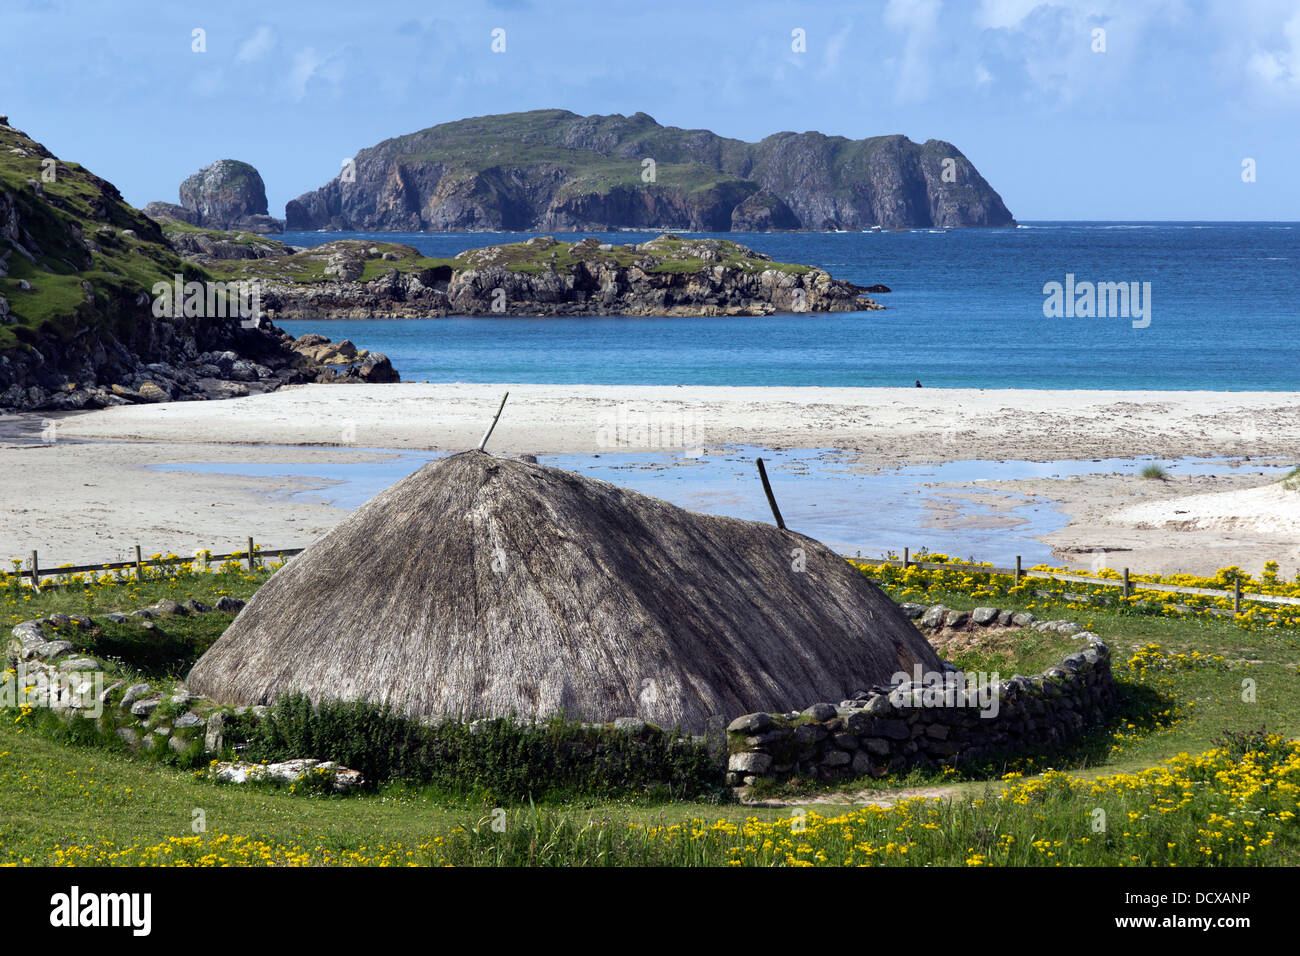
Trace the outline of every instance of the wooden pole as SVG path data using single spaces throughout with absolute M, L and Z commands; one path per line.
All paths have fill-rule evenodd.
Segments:
M 760 456 L 757 460 L 757 466 L 763 488 L 778 528 L 784 530 L 786 527 L 774 496 L 764 465 L 763 459 Z
M 478 447 L 478 451 L 484 451 L 489 438 L 501 414 L 510 393 L 506 392 L 502 399 L 497 411 L 487 429 Z
M 142 584 L 144 580 L 141 546 L 137 544 L 135 547 L 135 564 L 137 581 Z
M 31 583 L 33 588 L 39 590 L 39 577 L 38 554 L 36 550 L 32 550 L 30 554 L 30 573 Z
M 247 541 L 248 551 L 247 560 L 249 572 L 255 571 L 254 544 L 254 540 L 252 536 L 249 536 Z
M 1022 559 L 1020 555 L 1017 555 L 1015 561 L 1015 566 L 1014 581 L 1015 585 L 1019 585 L 1022 575 Z
M 1130 597 L 1130 583 L 1129 570 L 1126 566 L 1123 570 L 1123 597 L 1126 599 Z
M 903 562 L 902 566 L 905 571 L 908 568 L 910 563 L 910 553 L 909 548 L 905 547 L 903 550 Z
M 1239 580 L 1234 580 L 1234 614 L 1241 614 L 1241 585 Z

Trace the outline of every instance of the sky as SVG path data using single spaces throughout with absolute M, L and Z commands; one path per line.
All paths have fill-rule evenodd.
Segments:
M 895 133 L 951 141 L 975 164 L 1019 220 L 1300 220 L 1300 0 L 1059 0 L 838 0 L 804 3 L 719 0 L 461 0 L 454 2 L 227 0 L 221 4 L 147 0 L 0 0 L 0 113 L 63 159 L 76 161 L 117 185 L 129 202 L 175 201 L 181 179 L 221 157 L 252 162 L 266 182 L 271 214 L 282 217 L 285 202 L 334 178 L 344 158 L 383 139 L 468 116 L 554 107 L 583 114 L 647 112 L 661 123 L 754 141 L 784 129 L 858 137 Z

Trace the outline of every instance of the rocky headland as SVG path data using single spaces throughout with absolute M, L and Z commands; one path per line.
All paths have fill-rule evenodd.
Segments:
M 116 187 L 77 164 L 61 160 L 0 116 L 0 408 L 70 410 L 143 402 L 215 398 L 269 391 L 294 383 L 398 380 L 385 356 L 361 352 L 343 342 L 322 357 L 320 341 L 295 348 L 295 340 L 263 319 L 250 321 L 235 315 L 190 314 L 158 315 L 155 291 L 159 283 L 213 283 L 220 280 L 197 262 L 182 258 L 156 222 L 124 202 Z

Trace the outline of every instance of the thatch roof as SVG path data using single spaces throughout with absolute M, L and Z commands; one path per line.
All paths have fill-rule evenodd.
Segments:
M 186 679 L 190 690 L 227 704 L 264 704 L 293 689 L 318 700 L 370 698 L 415 716 L 565 715 L 599 722 L 626 715 L 698 732 L 710 717 L 787 710 L 842 698 L 919 664 L 938 669 L 935 652 L 890 599 L 841 557 L 807 537 L 764 524 L 690 512 L 663 501 L 555 468 L 468 451 L 431 463 L 378 495 L 270 578 Z M 795 570 L 795 548 L 804 549 L 805 570 Z

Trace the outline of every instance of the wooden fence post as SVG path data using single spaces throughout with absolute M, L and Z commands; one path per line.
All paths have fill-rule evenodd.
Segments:
M 1234 580 L 1234 614 L 1241 614 L 1241 585 L 1239 580 Z
M 1022 575 L 1022 559 L 1020 555 L 1017 555 L 1015 561 L 1014 585 L 1019 585 Z
M 30 554 L 30 573 L 31 583 L 33 588 L 39 590 L 39 577 L 38 554 L 36 550 L 32 550 Z
M 1130 583 L 1129 570 L 1126 566 L 1123 570 L 1123 588 L 1122 593 L 1124 598 L 1127 599 L 1130 597 Z
M 254 540 L 252 536 L 248 536 L 248 556 L 247 560 L 248 564 L 248 568 L 250 572 L 255 571 L 254 544 Z
M 141 545 L 135 544 L 135 559 L 136 575 L 138 583 L 143 583 L 144 580 Z
M 902 566 L 904 570 L 908 569 L 910 562 L 910 552 L 908 547 L 904 547 L 903 552 L 903 561 Z

